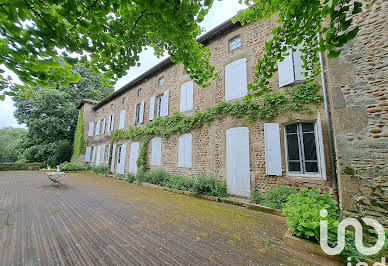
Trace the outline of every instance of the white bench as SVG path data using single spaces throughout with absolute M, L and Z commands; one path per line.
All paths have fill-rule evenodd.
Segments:
M 64 176 L 66 176 L 66 173 L 62 172 L 49 172 L 51 173 L 47 173 L 47 175 L 50 181 L 54 183 L 55 184 L 62 184 L 60 183 Z

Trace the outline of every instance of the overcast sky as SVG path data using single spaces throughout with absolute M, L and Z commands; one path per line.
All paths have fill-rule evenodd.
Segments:
M 244 8 L 244 5 L 240 4 L 238 0 L 227 0 L 219 1 L 215 0 L 213 5 L 205 19 L 201 24 L 205 31 L 205 32 L 210 30 L 233 16 L 240 10 Z M 161 61 L 167 57 L 160 58 L 154 57 L 152 48 L 144 51 L 140 55 L 140 60 L 141 66 L 132 68 L 128 72 L 128 74 L 116 82 L 115 86 L 115 90 L 119 89 L 124 85 L 144 72 L 152 67 L 156 64 Z M 5 101 L 0 102 L 0 128 L 7 127 L 23 127 L 23 125 L 19 125 L 13 115 L 14 109 L 12 101 L 8 96 Z M 15 79 L 17 79 L 14 75 L 10 75 Z

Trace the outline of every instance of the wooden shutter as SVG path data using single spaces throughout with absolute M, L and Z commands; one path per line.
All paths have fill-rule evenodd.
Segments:
M 181 87 L 180 110 L 182 112 L 193 109 L 193 81 L 191 81 L 184 83 Z
M 241 98 L 247 95 L 247 75 L 246 64 L 247 58 L 241 58 L 229 64 L 225 68 L 225 100 L 230 100 L 234 99 Z
M 301 58 L 303 54 L 301 51 L 302 48 L 303 50 L 303 45 L 299 45 L 296 49 L 296 50 L 293 54 L 294 71 L 295 77 L 295 81 L 305 81 L 306 79 L 304 72 L 305 71 L 303 67 L 304 62 L 303 62 L 302 58 Z
M 266 169 L 266 174 L 269 175 L 282 176 L 282 161 L 281 156 L 280 133 L 280 128 L 278 123 L 264 123 L 264 131 L 265 147 Z
M 185 156 L 185 167 L 190 168 L 192 167 L 192 134 L 185 134 L 185 150 L 184 148 Z
M 155 108 L 155 96 L 152 96 L 150 99 L 150 103 L 149 116 L 149 120 L 151 120 L 151 122 L 154 118 Z
M 85 162 L 88 163 L 90 162 L 91 152 L 91 147 L 86 146 L 88 147 L 86 147 L 85 158 Z
M 112 151 L 111 166 L 111 172 L 114 173 L 115 169 L 115 158 L 116 148 L 116 144 L 113 144 Z
M 95 160 L 96 148 L 95 145 L 92 149 L 92 157 L 91 162 L 93 163 Z
M 99 121 L 101 120 L 97 121 L 96 127 L 96 131 L 95 135 L 98 136 L 100 132 L 100 127 L 101 121 Z
M 152 139 L 152 148 L 151 161 L 151 165 L 156 166 L 160 166 L 161 164 L 161 138 L 156 137 Z
M 181 135 L 178 140 L 178 167 L 184 167 L 185 165 L 185 135 Z
M 109 163 L 110 149 L 111 145 L 109 144 L 110 145 L 106 145 L 107 148 L 106 155 L 105 161 L 106 160 L 105 162 L 108 164 Z
M 122 110 L 120 113 L 119 129 L 124 129 L 125 125 L 125 110 Z
M 288 49 L 289 55 L 286 56 L 282 62 L 278 61 L 278 69 L 279 83 L 279 87 L 282 87 L 291 84 L 295 82 L 294 70 L 293 59 L 293 54 L 292 49 Z
M 180 110 L 181 112 L 186 111 L 186 106 L 187 102 L 186 104 L 187 99 L 186 92 L 187 94 L 186 87 L 186 83 L 182 85 L 181 85 L 180 102 Z
M 94 122 L 90 122 L 89 125 L 89 127 L 88 136 L 92 137 L 94 132 Z
M 122 144 L 121 147 L 121 151 L 120 164 L 117 165 L 117 167 L 116 172 L 120 174 L 124 174 L 125 165 L 126 153 L 126 146 L 127 146 L 126 144 Z
M 316 128 L 318 139 L 318 146 L 317 144 L 319 151 L 319 162 L 321 174 L 322 178 L 325 180 L 327 179 L 326 172 L 325 154 L 324 149 L 323 139 L 322 130 L 322 126 L 321 121 L 320 114 L 318 111 L 317 119 Z
M 96 166 L 99 166 L 100 162 L 101 154 L 101 146 L 97 146 L 97 151 L 95 163 Z
M 101 158 L 100 162 L 101 160 L 101 163 L 103 163 L 105 162 L 105 145 L 102 145 Z
M 112 115 L 111 127 L 111 131 L 114 131 L 115 121 L 115 114 Z
M 106 118 L 104 118 L 102 122 L 101 134 L 105 134 L 106 120 Z
M 107 128 L 107 132 L 110 132 L 111 130 L 111 116 L 108 116 L 108 123 L 106 124 L 108 124 Z
M 169 99 L 169 90 L 166 90 L 163 95 L 162 108 L 162 116 L 164 117 L 168 116 Z
M 137 172 L 137 161 L 139 153 L 139 146 L 140 148 L 139 142 L 132 142 L 130 146 L 130 151 L 129 168 L 129 172 L 133 174 L 136 174 Z
M 140 107 L 139 122 L 139 123 L 143 123 L 144 121 L 144 110 L 145 104 L 144 99 L 141 103 Z

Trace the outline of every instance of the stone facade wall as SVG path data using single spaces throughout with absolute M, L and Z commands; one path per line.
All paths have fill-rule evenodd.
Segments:
M 327 180 L 315 177 L 287 176 L 283 137 L 281 141 L 283 164 L 283 176 L 266 176 L 264 136 L 264 123 L 269 121 L 258 121 L 253 123 L 228 117 L 220 121 L 216 121 L 209 127 L 197 129 L 192 132 L 193 138 L 193 145 L 192 168 L 178 168 L 178 136 L 172 136 L 167 139 L 162 139 L 162 155 L 160 167 L 173 174 L 193 177 L 203 173 L 214 174 L 220 179 L 225 179 L 226 173 L 226 129 L 243 126 L 249 128 L 251 179 L 251 190 L 257 185 L 263 192 L 276 184 L 284 184 L 314 188 L 319 188 L 325 192 L 332 192 L 332 179 L 330 175 L 327 147 L 325 147 Z M 207 45 L 212 52 L 211 61 L 219 75 L 217 79 L 207 88 L 202 88 L 194 83 L 194 110 L 183 113 L 190 116 L 196 111 L 203 111 L 207 108 L 223 101 L 225 97 L 225 65 L 243 57 L 247 58 L 247 79 L 248 83 L 253 81 L 257 60 L 262 56 L 264 44 L 270 37 L 275 20 L 264 20 L 238 28 L 222 35 Z M 101 107 L 95 113 L 95 121 L 101 120 L 114 112 L 115 116 L 115 129 L 119 128 L 119 116 L 121 110 L 126 109 L 125 128 L 133 126 L 135 105 L 145 100 L 144 123 L 138 126 L 143 127 L 149 120 L 149 105 L 151 96 L 157 96 L 169 89 L 169 116 L 175 111 L 179 111 L 180 86 L 190 79 L 185 73 L 182 64 L 174 64 L 149 78 L 139 85 L 130 89 Z M 274 122 L 281 123 L 281 137 L 283 134 L 282 124 L 294 121 L 315 121 L 319 110 L 322 119 L 324 142 L 326 141 L 323 104 L 311 105 L 312 113 L 294 114 L 285 114 L 277 118 Z M 88 143 L 92 146 L 109 143 L 109 133 L 92 138 L 94 139 Z M 233 51 L 229 51 L 229 41 L 239 35 L 243 43 L 241 47 Z M 126 141 L 127 145 L 125 171 L 128 171 L 131 141 Z M 271 86 L 278 91 L 277 75 L 271 79 Z M 163 76 L 165 80 L 164 86 L 159 86 L 158 81 Z M 148 148 L 149 162 L 151 154 L 151 144 Z M 140 88 L 142 92 L 141 96 L 137 95 Z M 90 122 L 85 122 L 87 128 Z M 150 169 L 157 169 L 152 165 Z
M 354 17 L 356 23 L 361 27 L 357 37 L 343 48 L 343 51 L 339 58 L 328 60 L 326 67 L 328 79 L 328 86 L 331 102 L 331 107 L 335 144 L 340 194 L 340 205 L 344 216 L 362 217 L 367 216 L 375 217 L 388 226 L 388 23 L 387 19 L 388 9 L 388 0 L 378 0 L 368 9 Z

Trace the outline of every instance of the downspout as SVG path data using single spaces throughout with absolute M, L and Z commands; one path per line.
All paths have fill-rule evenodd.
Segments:
M 321 69 L 321 73 L 322 91 L 324 101 L 325 117 L 326 126 L 328 139 L 329 153 L 331 167 L 331 174 L 333 181 L 332 180 L 333 194 L 334 198 L 338 201 L 339 201 L 338 187 L 338 179 L 336 169 L 335 153 L 333 141 L 331 125 L 329 109 L 328 105 L 327 92 L 325 76 L 324 69 L 323 57 L 322 52 L 319 52 L 319 57 Z M 320 41 L 320 34 L 318 34 L 318 41 Z

